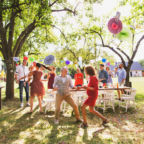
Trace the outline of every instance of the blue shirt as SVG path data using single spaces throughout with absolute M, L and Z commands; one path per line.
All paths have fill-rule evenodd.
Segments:
M 124 68 L 120 69 L 119 69 L 117 73 L 118 77 L 118 83 L 122 83 L 123 80 L 126 79 L 126 72 Z
M 108 79 L 108 75 L 107 71 L 103 70 L 102 69 L 99 73 L 99 79 L 105 79 L 100 82 L 104 83 L 107 83 Z

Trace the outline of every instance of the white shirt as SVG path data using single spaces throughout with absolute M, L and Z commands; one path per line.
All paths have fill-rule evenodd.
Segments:
M 27 66 L 20 65 L 16 67 L 16 71 L 17 77 L 18 80 L 23 77 L 26 76 L 28 76 L 29 72 L 29 70 Z M 25 80 L 26 81 L 29 79 L 26 77 Z M 24 81 L 24 79 L 19 80 L 22 81 Z

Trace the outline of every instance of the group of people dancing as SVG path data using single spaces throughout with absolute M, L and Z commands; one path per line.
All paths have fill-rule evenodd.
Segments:
M 84 77 L 79 68 L 77 68 L 77 73 L 74 75 L 75 83 L 73 86 L 72 78 L 68 75 L 68 68 L 66 67 L 61 68 L 61 72 L 60 75 L 56 75 L 55 71 L 55 67 L 51 66 L 46 67 L 45 65 L 38 63 L 37 62 L 35 66 L 31 66 L 29 69 L 26 65 L 27 65 L 27 61 L 23 59 L 23 63 L 16 68 L 16 73 L 15 77 L 18 84 L 19 84 L 20 94 L 21 107 L 23 107 L 23 88 L 25 88 L 26 94 L 27 107 L 28 106 L 30 106 L 30 111 L 31 114 L 33 111 L 33 101 L 35 96 L 37 96 L 39 102 L 40 112 L 41 113 L 43 113 L 42 105 L 43 99 L 44 94 L 45 96 L 45 90 L 43 82 L 42 76 L 47 77 L 48 83 L 48 89 L 53 89 L 53 91 L 57 91 L 56 95 L 55 104 L 55 121 L 54 119 L 55 124 L 59 124 L 59 116 L 61 105 L 64 100 L 72 107 L 75 113 L 76 121 L 76 123 L 81 123 L 81 127 L 88 127 L 86 112 L 86 108 L 89 107 L 89 111 L 93 114 L 97 116 L 102 119 L 103 123 L 101 124 L 105 124 L 109 121 L 104 116 L 94 109 L 98 95 L 99 82 L 102 82 L 105 87 L 110 79 L 111 82 L 110 77 L 112 76 L 110 72 L 104 70 L 104 65 L 100 65 L 100 67 L 99 76 L 97 77 L 95 69 L 91 66 L 86 66 L 84 70 L 85 75 L 87 79 L 88 83 L 87 85 L 83 85 L 84 83 Z M 85 89 L 87 93 L 88 98 L 85 100 L 81 107 L 83 120 L 81 120 L 79 110 L 71 95 L 71 89 L 79 90 L 81 89 Z M 44 75 L 42 71 L 46 69 L 50 72 L 46 75 Z M 30 105 L 29 104 L 29 85 L 30 87 Z M 117 71 L 118 75 L 121 73 Z

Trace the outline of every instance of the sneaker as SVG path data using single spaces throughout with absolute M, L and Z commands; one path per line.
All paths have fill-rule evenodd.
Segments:
M 87 129 L 88 125 L 87 123 L 82 123 L 80 126 L 80 127 L 85 129 L 86 127 Z
M 25 105 L 28 107 L 30 107 L 30 104 L 28 103 Z
M 59 120 L 56 120 L 55 118 L 54 122 L 57 126 L 59 124 Z
M 21 109 L 24 105 L 22 102 L 20 105 Z

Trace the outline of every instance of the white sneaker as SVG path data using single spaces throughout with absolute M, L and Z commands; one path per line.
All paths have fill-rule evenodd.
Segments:
M 55 118 L 54 122 L 57 126 L 59 124 L 59 120 L 56 120 Z
M 21 109 L 24 105 L 22 102 L 20 105 Z

